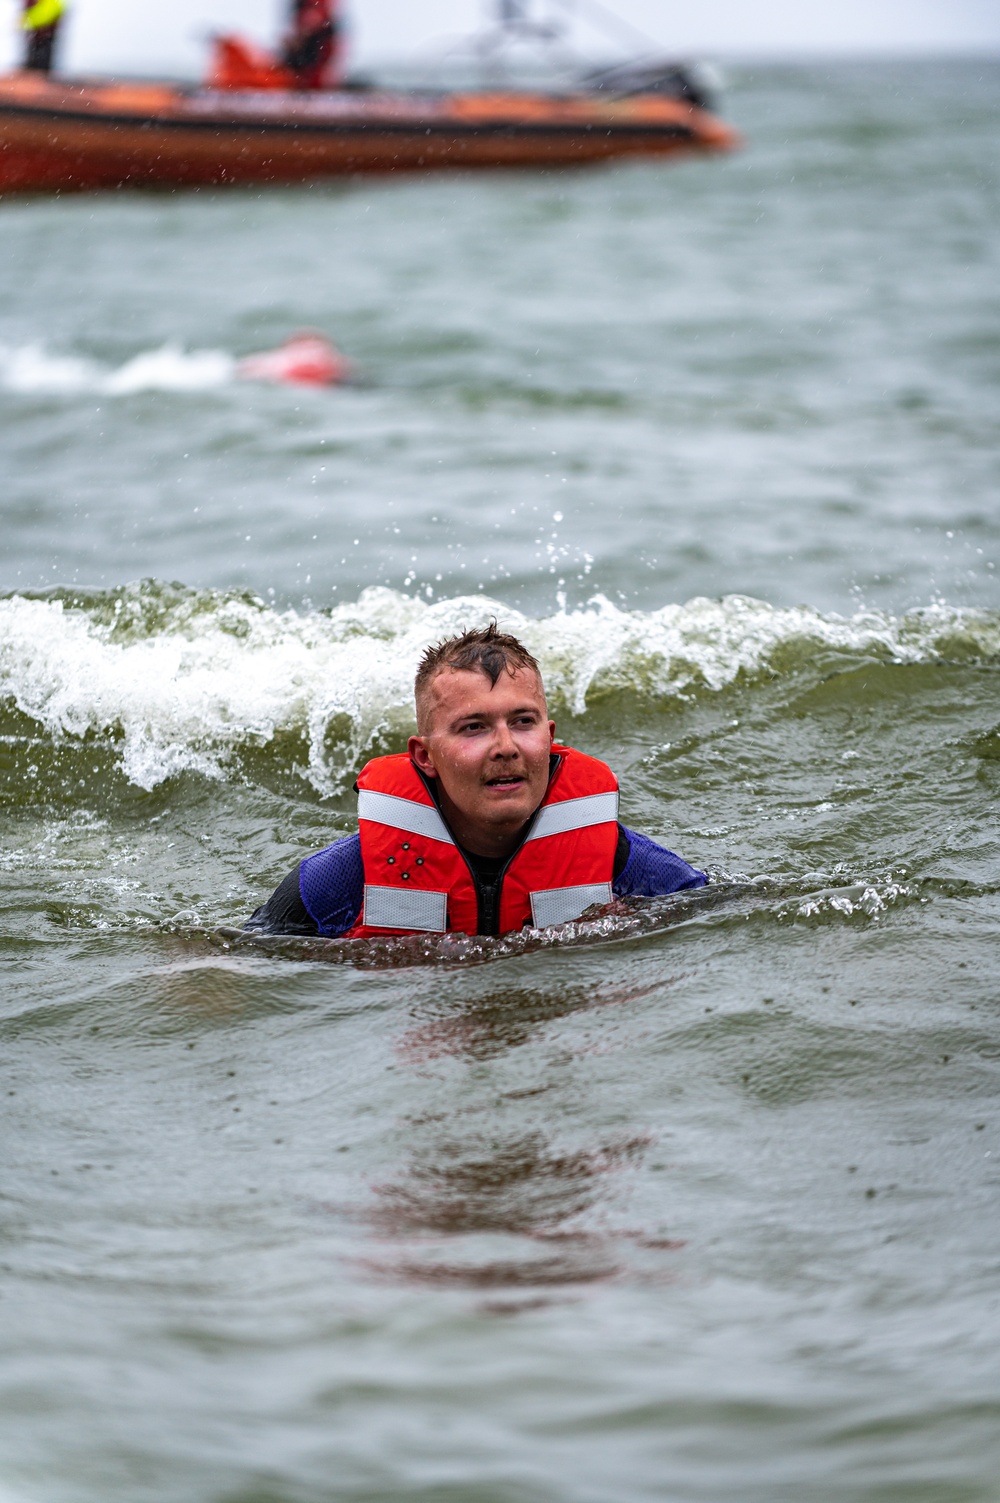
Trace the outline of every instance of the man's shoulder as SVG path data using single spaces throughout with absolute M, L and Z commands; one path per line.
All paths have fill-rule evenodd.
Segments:
M 339 839 L 319 851 L 303 859 L 299 867 L 299 886 L 303 904 L 322 932 L 343 932 L 355 921 L 360 910 L 363 896 L 364 876 L 360 837 L 356 834 Z
M 619 781 L 610 766 L 599 758 L 557 742 L 552 744 L 550 762 L 550 782 L 545 802 L 556 802 L 591 795 L 617 795 Z
M 364 880 L 359 837 L 355 835 L 340 839 L 301 861 L 291 870 L 265 903 L 252 914 L 244 927 L 259 933 L 294 935 L 334 935 L 346 933 L 356 921 L 362 905 Z
M 654 841 L 650 837 L 622 826 L 621 830 L 628 843 L 628 858 L 613 884 L 616 896 L 659 896 L 686 889 L 705 885 L 709 879 L 705 873 L 695 868 L 674 852 Z
M 362 869 L 361 844 L 360 835 L 356 833 L 338 839 L 327 846 L 303 858 L 300 864 L 300 884 L 304 886 L 307 879 L 312 882 L 344 872 Z
M 602 759 L 590 753 L 582 751 L 578 748 L 557 741 L 552 744 L 551 753 L 554 758 L 561 758 L 565 762 L 577 764 L 581 769 L 586 768 L 599 775 L 607 774 L 614 778 L 614 774 L 609 765 Z

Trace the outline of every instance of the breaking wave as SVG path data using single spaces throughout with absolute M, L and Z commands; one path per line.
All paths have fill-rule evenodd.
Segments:
M 158 348 L 141 352 L 120 366 L 114 367 L 86 357 L 51 353 L 41 343 L 17 347 L 0 346 L 0 389 L 29 395 L 71 395 L 85 393 L 122 396 L 145 391 L 201 391 L 225 385 L 233 378 L 237 365 L 236 359 L 225 351 L 211 349 L 186 351 L 179 345 L 169 342 Z
M 0 599 L 0 695 L 8 708 L 28 717 L 54 742 L 103 740 L 132 784 L 147 790 L 185 771 L 221 778 L 239 757 L 290 736 L 303 765 L 294 768 L 323 796 L 344 789 L 367 750 L 400 742 L 412 728 L 412 681 L 417 662 L 427 644 L 496 615 L 502 627 L 518 633 L 540 660 L 554 707 L 581 716 L 613 693 L 651 704 L 720 691 L 732 684 L 804 671 L 827 671 L 863 660 L 911 663 L 1000 658 L 1000 614 L 935 605 L 898 617 L 871 611 L 843 618 L 803 607 L 779 608 L 748 597 L 700 598 L 648 612 L 622 609 L 598 595 L 585 607 L 533 619 L 484 596 L 464 596 L 429 604 L 386 588 L 367 588 L 355 603 L 307 613 L 275 608 L 250 595 L 204 591 L 148 581 L 110 591 L 13 595 Z

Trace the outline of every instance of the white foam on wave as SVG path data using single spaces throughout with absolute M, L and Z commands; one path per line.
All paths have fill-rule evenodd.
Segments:
M 0 346 L 0 388 L 24 394 L 61 395 L 92 393 L 108 395 L 127 395 L 143 391 L 201 391 L 224 385 L 232 379 L 236 368 L 235 358 L 222 350 L 185 350 L 179 344 L 167 343 L 159 348 L 139 353 L 117 369 L 85 357 L 51 353 L 40 343 L 15 348 Z
M 502 627 L 520 635 L 542 664 L 552 704 L 581 715 L 600 694 L 622 689 L 649 701 L 724 687 L 743 675 L 772 669 L 790 655 L 799 665 L 823 649 L 875 654 L 895 661 L 932 661 L 962 642 L 964 652 L 988 657 L 1000 654 L 1000 619 L 993 613 L 933 607 L 899 618 L 868 611 L 850 618 L 823 615 L 806 607 L 778 608 L 746 597 L 702 598 L 650 612 L 623 610 L 600 596 L 581 609 L 534 619 L 479 595 L 429 604 L 382 587 L 366 589 L 357 602 L 321 612 L 280 611 L 251 599 L 144 584 L 77 608 L 56 599 L 0 599 L 0 692 L 57 738 L 93 735 L 115 738 L 126 777 L 146 790 L 185 770 L 220 777 L 235 750 L 267 745 L 279 732 L 297 731 L 308 740 L 307 778 L 324 794 L 339 790 L 377 734 L 403 735 L 412 727 L 412 681 L 417 662 L 426 645 L 496 615 Z

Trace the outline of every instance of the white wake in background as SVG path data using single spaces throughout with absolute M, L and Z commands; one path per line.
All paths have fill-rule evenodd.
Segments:
M 53 353 L 40 343 L 14 347 L 0 345 L 0 389 L 27 395 L 71 395 L 92 393 L 113 396 L 122 396 L 145 391 L 196 392 L 224 386 L 233 379 L 237 368 L 237 360 L 225 351 L 211 349 L 186 351 L 182 346 L 169 342 L 160 347 L 139 353 L 117 368 L 84 356 Z

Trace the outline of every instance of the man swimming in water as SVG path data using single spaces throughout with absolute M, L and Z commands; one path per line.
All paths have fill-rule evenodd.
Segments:
M 426 650 L 415 681 L 417 729 L 405 753 L 373 759 L 358 776 L 359 831 L 300 862 L 244 926 L 255 932 L 329 937 L 452 931 L 490 935 L 566 922 L 614 896 L 656 896 L 703 885 L 708 878 L 673 853 L 618 823 L 618 784 L 607 764 L 556 742 L 538 664 L 524 645 L 492 624 Z

